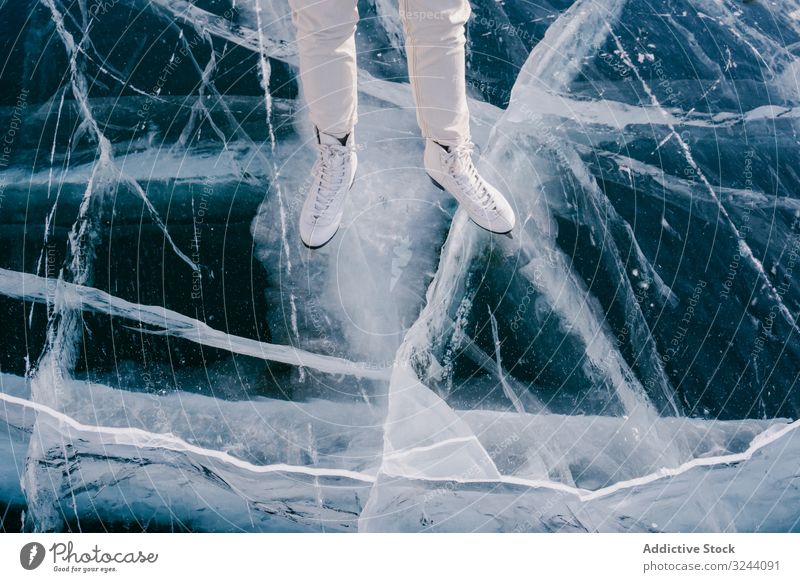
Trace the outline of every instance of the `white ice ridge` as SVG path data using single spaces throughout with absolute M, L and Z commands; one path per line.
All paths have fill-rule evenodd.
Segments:
M 8 403 L 26 407 L 48 415 L 60 422 L 82 432 L 89 432 L 113 438 L 113 444 L 133 446 L 143 448 L 155 448 L 195 454 L 214 458 L 252 473 L 269 473 L 282 472 L 303 474 L 316 477 L 340 477 L 367 482 L 374 482 L 375 477 L 365 473 L 343 469 L 325 468 L 279 463 L 264 465 L 257 465 L 235 457 L 222 451 L 196 446 L 171 433 L 156 433 L 133 427 L 118 427 L 94 425 L 88 425 L 50 407 L 42 404 L 0 392 L 0 399 Z
M 652 180 L 665 190 L 670 191 L 670 202 L 688 209 L 690 204 L 694 204 L 692 212 L 697 212 L 697 201 L 713 203 L 711 196 L 703 197 L 703 191 L 693 188 L 693 183 L 686 179 L 664 172 L 660 167 L 614 152 L 595 152 L 597 155 L 614 161 L 616 165 L 636 174 L 647 177 Z M 729 200 L 741 205 L 750 203 L 755 208 L 771 211 L 776 208 L 791 211 L 800 211 L 800 200 L 765 192 L 725 186 L 716 188 L 718 192 L 724 200 Z M 639 193 L 645 195 L 655 195 L 649 190 L 640 188 Z M 585 146 L 576 146 L 581 153 L 585 153 L 589 151 Z M 659 193 L 659 200 L 663 199 Z
M 527 103 L 536 103 L 536 115 L 557 117 L 568 120 L 579 127 L 590 125 L 600 125 L 621 131 L 632 126 L 666 126 L 675 125 L 704 128 L 723 128 L 735 126 L 744 123 L 777 120 L 792 120 L 800 118 L 800 108 L 792 106 L 764 105 L 745 112 L 733 112 L 723 111 L 707 114 L 698 112 L 690 113 L 679 109 L 646 105 L 630 104 L 609 99 L 593 100 L 578 99 L 534 85 L 525 85 L 517 89 L 517 95 Z M 527 117 L 507 118 L 510 122 L 526 122 Z
M 148 4 L 161 9 L 168 15 L 198 30 L 202 30 L 232 43 L 249 49 L 257 53 L 259 52 L 259 43 L 263 44 L 263 55 L 286 62 L 296 64 L 297 47 L 281 39 L 273 39 L 263 38 L 259 41 L 259 32 L 250 28 L 241 26 L 222 16 L 211 13 L 185 0 L 148 0 Z M 236 7 L 237 11 L 242 8 Z
M 601 46 L 607 37 L 606 25 L 617 21 L 627 0 L 607 0 L 603 4 L 590 0 L 576 2 L 558 17 L 548 28 L 544 37 L 534 48 L 520 74 L 528 78 L 517 79 L 512 87 L 511 102 L 520 102 L 519 90 L 535 81 L 553 92 L 563 92 L 580 72 L 585 60 L 594 48 Z
M 0 400 L 8 404 L 26 407 L 48 415 L 61 423 L 80 431 L 112 437 L 113 444 L 162 449 L 185 453 L 191 453 L 216 459 L 252 473 L 295 473 L 318 477 L 345 478 L 363 482 L 373 483 L 377 480 L 375 475 L 351 470 L 283 464 L 258 465 L 242 460 L 222 451 L 196 446 L 170 433 L 155 433 L 137 428 L 88 425 L 50 407 L 33 401 L 0 392 Z M 429 482 L 484 483 L 501 483 L 532 488 L 542 488 L 574 495 L 579 501 L 586 502 L 609 496 L 619 491 L 645 485 L 664 478 L 677 476 L 696 468 L 735 464 L 749 460 L 758 451 L 800 427 L 800 418 L 784 425 L 774 424 L 755 436 L 746 450 L 736 453 L 693 459 L 673 468 L 661 468 L 646 475 L 623 481 L 595 490 L 588 490 L 552 481 L 520 478 L 511 476 L 483 479 L 466 479 L 458 476 L 431 478 L 419 474 L 407 475 L 386 471 L 386 465 L 380 470 L 389 476 Z M 397 457 L 433 449 L 446 443 L 441 442 L 433 446 L 419 447 L 393 453 Z M 469 439 L 453 439 L 459 441 Z
M 290 346 L 268 343 L 229 334 L 212 328 L 205 323 L 160 306 L 150 306 L 132 303 L 95 288 L 0 268 L 0 294 L 17 299 L 42 302 L 58 302 L 62 308 L 94 311 L 139 322 L 146 325 L 157 327 L 164 331 L 141 330 L 147 333 L 168 335 L 185 339 L 203 345 L 257 358 L 306 367 L 333 374 L 344 374 L 362 378 L 388 380 L 390 376 L 389 371 L 365 362 L 356 362 L 332 356 L 317 354 Z
M 674 467 L 664 467 L 642 476 L 617 482 L 612 485 L 594 490 L 575 487 L 549 480 L 529 479 L 503 475 L 498 479 L 468 479 L 457 477 L 432 479 L 415 475 L 411 478 L 424 481 L 448 481 L 462 483 L 488 483 L 497 482 L 534 488 L 544 488 L 567 493 L 574 495 L 582 502 L 590 501 L 609 496 L 619 491 L 645 485 L 664 478 L 677 476 L 696 468 L 735 464 L 749 460 L 759 450 L 767 446 L 800 427 L 800 419 L 781 426 L 776 423 L 755 436 L 746 450 L 741 452 L 693 459 Z M 403 456 L 415 453 L 416 448 L 392 453 L 393 456 Z M 394 477 L 409 478 L 409 476 L 388 471 L 383 467 L 382 472 Z M 433 447 L 419 447 L 420 452 Z

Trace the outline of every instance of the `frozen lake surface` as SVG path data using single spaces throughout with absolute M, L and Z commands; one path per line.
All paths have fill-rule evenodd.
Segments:
M 798 120 L 800 116 L 800 2 L 744 3 L 732 0 L 474 2 L 468 33 L 468 86 L 478 167 L 511 198 L 520 224 L 510 237 L 488 235 L 425 177 L 396 1 L 359 1 L 359 168 L 339 233 L 327 247 L 311 252 L 301 244 L 296 225 L 315 149 L 298 82 L 293 34 L 286 1 L 28 0 L 0 5 L 4 65 L 0 72 L 0 154 L 0 530 L 23 531 L 800 531 L 800 195 Z

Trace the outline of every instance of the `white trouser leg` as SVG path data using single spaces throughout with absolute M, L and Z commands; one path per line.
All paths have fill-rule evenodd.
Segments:
M 312 123 L 323 132 L 333 134 L 346 134 L 357 124 L 357 79 L 355 33 L 358 16 L 356 0 L 289 0 L 293 22 L 296 29 L 302 87 Z
M 400 12 L 404 25 L 409 73 L 417 109 L 417 120 L 423 136 L 447 145 L 455 145 L 470 138 L 470 133 L 465 81 L 465 25 L 471 15 L 469 0 L 400 0 Z

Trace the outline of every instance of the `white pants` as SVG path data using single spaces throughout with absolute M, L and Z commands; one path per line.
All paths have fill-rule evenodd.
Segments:
M 464 27 L 471 14 L 469 0 L 400 0 L 400 14 L 403 21 L 409 75 L 415 99 L 417 120 L 423 136 L 447 145 L 453 145 L 469 139 L 469 114 L 467 106 L 465 80 L 465 42 Z M 358 16 L 356 0 L 289 0 L 297 36 L 301 80 L 311 120 L 322 132 L 341 135 L 349 132 L 357 123 L 357 78 L 355 33 Z

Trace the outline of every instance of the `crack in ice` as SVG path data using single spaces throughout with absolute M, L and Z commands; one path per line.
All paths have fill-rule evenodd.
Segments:
M 117 427 L 85 424 L 46 405 L 0 392 L 0 399 L 8 403 L 26 407 L 48 415 L 58 421 L 82 432 L 87 432 L 113 437 L 113 444 L 149 448 L 161 449 L 195 454 L 216 459 L 241 469 L 254 473 L 295 473 L 318 477 L 340 477 L 367 482 L 373 482 L 375 477 L 366 473 L 343 469 L 325 468 L 278 463 L 265 465 L 259 465 L 240 459 L 222 451 L 201 447 L 190 443 L 171 433 L 156 433 L 133 427 Z
M 133 427 L 116 427 L 85 424 L 46 405 L 23 398 L 0 392 L 0 398 L 4 403 L 25 407 L 47 415 L 77 430 L 110 436 L 114 439 L 114 444 L 169 450 L 190 453 L 213 458 L 252 473 L 296 473 L 316 477 L 336 477 L 371 483 L 376 483 L 376 475 L 357 471 L 296 465 L 281 463 L 259 465 L 240 459 L 222 451 L 193 445 L 171 433 L 156 433 Z M 800 418 L 777 428 L 773 425 L 754 436 L 747 449 L 741 452 L 693 459 L 674 467 L 663 467 L 645 475 L 615 483 L 609 486 L 594 490 L 576 487 L 554 481 L 531 479 L 502 475 L 496 479 L 471 479 L 458 476 L 436 478 L 387 472 L 383 471 L 386 475 L 418 481 L 440 483 L 455 482 L 465 484 L 491 484 L 502 483 L 536 489 L 548 489 L 573 495 L 581 502 L 591 501 L 609 496 L 620 491 L 648 484 L 665 478 L 678 476 L 696 468 L 721 466 L 744 462 L 751 459 L 758 451 L 800 428 Z M 443 441 L 430 447 L 419 447 L 428 450 L 447 443 Z M 467 439 L 449 439 L 450 442 L 460 442 Z
M 357 362 L 336 357 L 310 352 L 290 346 L 268 343 L 229 334 L 215 329 L 200 321 L 160 306 L 150 306 L 129 302 L 92 287 L 73 284 L 58 280 L 56 297 L 59 307 L 80 310 L 91 310 L 161 328 L 160 330 L 131 329 L 155 335 L 163 334 L 182 338 L 203 345 L 257 358 L 312 368 L 325 373 L 342 374 L 371 379 L 385 380 L 389 379 L 389 372 L 367 362 Z M 30 274 L 0 269 L 0 294 L 22 300 L 44 302 L 54 300 L 47 285 L 54 280 Z

